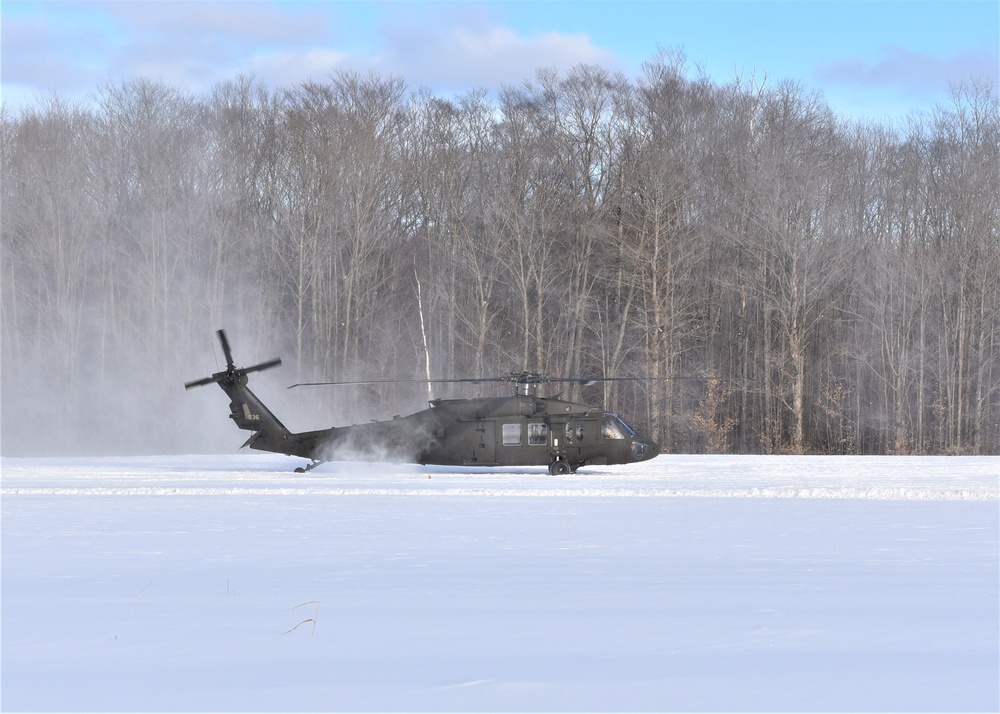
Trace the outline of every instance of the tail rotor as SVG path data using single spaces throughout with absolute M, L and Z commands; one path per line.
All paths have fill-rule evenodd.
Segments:
M 248 374 L 281 365 L 281 358 L 276 358 L 247 368 L 237 368 L 234 363 L 230 346 L 224 330 L 220 329 L 217 332 L 226 361 L 226 369 L 216 373 L 209 377 L 185 383 L 185 389 L 189 390 L 198 387 L 214 383 L 234 385 L 239 382 Z

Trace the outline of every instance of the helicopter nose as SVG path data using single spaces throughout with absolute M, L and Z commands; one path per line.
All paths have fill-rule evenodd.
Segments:
M 636 437 L 632 439 L 631 450 L 632 456 L 635 461 L 644 461 L 654 458 L 659 452 L 659 446 L 653 441 L 640 437 Z

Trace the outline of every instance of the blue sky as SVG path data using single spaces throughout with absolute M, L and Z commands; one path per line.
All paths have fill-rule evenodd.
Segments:
M 512 2 L 271 2 L 263 0 L 82 2 L 1 0 L 0 13 L 0 101 L 14 111 L 53 93 L 69 100 L 84 100 L 104 85 L 143 76 L 202 93 L 221 80 L 248 73 L 274 87 L 321 79 L 342 69 L 401 76 L 413 90 L 424 86 L 439 94 L 519 84 L 533 78 L 537 68 L 566 69 L 580 63 L 599 64 L 634 79 L 660 48 L 684 51 L 692 76 L 703 69 L 718 85 L 752 77 L 771 85 L 790 79 L 819 94 L 843 117 L 896 121 L 947 102 L 949 85 L 978 78 L 996 89 L 1000 81 L 1000 4 L 999 0 L 903 1 L 872 0 L 737 2 L 726 1 Z

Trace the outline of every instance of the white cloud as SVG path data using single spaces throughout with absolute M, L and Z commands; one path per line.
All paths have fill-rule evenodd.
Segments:
M 337 6 L 294 3 L 280 4 L 242 0 L 201 0 L 197 2 L 111 2 L 103 5 L 121 24 L 135 34 L 184 35 L 194 34 L 222 39 L 236 39 L 241 43 L 264 42 L 290 42 L 313 41 L 327 34 Z
M 505 27 L 480 27 L 456 26 L 428 29 L 430 25 L 387 28 L 382 34 L 378 45 L 349 51 L 318 43 L 302 47 L 287 47 L 265 52 L 256 52 L 241 62 L 240 70 L 251 72 L 274 87 L 290 86 L 302 81 L 322 78 L 342 69 L 366 73 L 370 71 L 403 78 L 411 89 L 426 86 L 435 91 L 459 91 L 482 87 L 494 89 L 503 84 L 512 85 L 531 79 L 538 68 L 549 67 L 564 70 L 581 63 L 599 64 L 615 70 L 620 65 L 613 53 L 593 45 L 587 36 L 551 32 L 524 37 Z
M 519 84 L 532 78 L 540 67 L 564 70 L 583 62 L 618 70 L 620 63 L 612 51 L 596 46 L 586 34 L 551 32 L 519 33 L 490 19 L 489 13 L 471 6 L 446 4 L 394 4 L 391 14 L 363 14 L 367 6 L 332 3 L 287 4 L 225 1 L 221 2 L 155 2 L 39 3 L 20 6 L 20 12 L 3 13 L 3 83 L 6 100 L 34 92 L 81 96 L 94 93 L 106 82 L 116 83 L 142 77 L 205 93 L 217 82 L 248 72 L 275 88 L 323 78 L 342 69 L 403 77 L 410 88 L 426 87 L 445 92 Z
M 497 88 L 501 85 L 514 85 L 533 78 L 536 70 L 543 68 L 567 69 L 580 63 L 597 64 L 616 70 L 620 64 L 613 52 L 595 46 L 586 35 L 551 32 L 522 36 L 505 27 L 453 26 L 429 32 L 425 28 L 396 28 L 387 35 L 383 61 L 380 65 L 405 78 L 411 86 L 427 86 L 433 89 L 469 89 L 477 87 Z
M 911 96 L 933 96 L 947 91 L 950 84 L 955 84 L 972 79 L 985 79 L 997 87 L 1000 61 L 993 52 L 986 50 L 969 50 L 944 56 L 923 52 L 917 52 L 900 47 L 884 47 L 876 59 L 852 57 L 829 63 L 819 68 L 815 76 L 821 81 L 867 89 L 888 90 Z
M 280 51 L 256 54 L 248 59 L 242 71 L 253 75 L 274 87 L 286 87 L 299 82 L 320 79 L 349 66 L 351 58 L 345 53 L 318 48 L 301 51 Z
M 40 92 L 69 90 L 89 78 L 92 53 L 87 51 L 88 47 L 100 43 L 103 38 L 95 28 L 84 25 L 73 29 L 57 24 L 48 23 L 37 17 L 4 16 L 1 24 L 3 57 L 2 68 L 3 83 L 24 86 L 33 86 Z

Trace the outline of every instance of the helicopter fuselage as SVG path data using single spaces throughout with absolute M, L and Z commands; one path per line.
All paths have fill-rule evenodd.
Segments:
M 549 466 L 552 473 L 568 473 L 582 466 L 624 464 L 646 460 L 659 453 L 656 444 L 639 435 L 617 416 L 596 407 L 545 397 L 517 395 L 497 398 L 433 400 L 429 408 L 405 417 L 300 434 L 288 434 L 286 438 L 251 438 L 252 448 L 298 455 L 319 462 L 334 460 L 378 461 L 460 466 Z
M 660 451 L 654 442 L 638 434 L 617 416 L 598 407 L 524 393 L 506 397 L 431 400 L 427 409 L 394 419 L 314 431 L 294 433 L 288 430 L 247 386 L 249 373 L 281 364 L 278 359 L 247 368 L 235 368 L 224 332 L 218 331 L 228 368 L 207 378 L 187 383 L 187 389 L 216 382 L 230 398 L 230 416 L 239 428 L 253 432 L 244 445 L 254 449 L 308 458 L 313 462 L 298 472 L 331 460 L 409 463 L 454 466 L 547 466 L 551 474 L 571 473 L 581 466 L 626 464 L 651 459 Z

